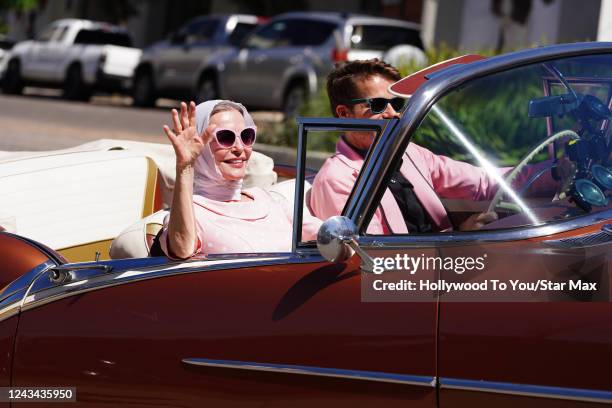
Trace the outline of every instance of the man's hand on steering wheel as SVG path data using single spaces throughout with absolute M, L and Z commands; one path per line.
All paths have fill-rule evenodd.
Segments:
M 485 213 L 474 214 L 469 217 L 459 225 L 459 231 L 469 231 L 478 230 L 482 228 L 483 226 L 492 222 L 498 220 L 498 216 L 496 212 L 483 212 Z
M 560 186 L 559 186 L 557 194 L 555 196 L 554 200 L 562 199 L 564 194 L 568 191 L 574 178 L 576 171 L 576 164 L 569 159 L 568 157 L 564 156 L 559 159 L 556 164 L 555 169 L 556 174 L 559 179 Z

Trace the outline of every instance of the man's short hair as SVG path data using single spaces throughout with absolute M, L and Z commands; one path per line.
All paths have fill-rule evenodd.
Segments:
M 375 75 L 381 76 L 391 81 L 395 82 L 401 79 L 401 75 L 395 67 L 376 58 L 368 60 L 357 60 L 349 62 L 336 64 L 335 69 L 328 75 L 326 86 L 333 116 L 337 116 L 336 109 L 337 105 L 345 104 L 352 99 L 361 97 L 358 92 L 356 83 Z

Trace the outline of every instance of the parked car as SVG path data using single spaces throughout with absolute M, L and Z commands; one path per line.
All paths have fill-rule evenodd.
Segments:
M 15 42 L 11 39 L 3 35 L 0 35 L 0 65 L 2 64 L 2 60 L 4 59 L 7 54 L 8 51 L 14 46 Z
M 405 21 L 367 16 L 327 12 L 293 12 L 279 15 L 249 35 L 239 49 L 211 58 L 204 68 L 202 81 L 207 82 L 206 88 L 216 91 L 208 97 L 218 97 L 243 101 L 248 107 L 282 110 L 286 116 L 294 115 L 303 99 L 324 83 L 324 79 L 337 61 L 382 57 L 385 52 L 398 45 L 410 46 L 424 56 L 419 25 Z
M 204 101 L 214 96 L 213 83 L 207 78 L 206 69 L 209 59 L 216 54 L 225 53 L 238 46 L 246 35 L 265 19 L 256 16 L 240 14 L 212 15 L 194 18 L 169 36 L 167 40 L 155 44 L 145 50 L 136 70 L 133 89 L 134 104 L 138 106 L 152 106 L 158 97 L 166 97 Z
M 132 47 L 132 41 L 128 31 L 121 27 L 105 23 L 79 19 L 62 19 L 52 23 L 39 34 L 36 39 L 19 42 L 12 49 L 4 60 L 0 70 L 4 76 L 3 92 L 11 94 L 20 94 L 25 85 L 60 87 L 64 98 L 84 100 L 88 99 L 94 91 L 117 92 L 125 92 L 129 87 L 142 50 Z
M 410 407 L 466 406 L 579 407 L 612 403 L 612 378 L 607 374 L 612 356 L 612 283 L 610 265 L 612 238 L 609 173 L 612 72 L 612 43 L 580 43 L 532 49 L 449 67 L 426 76 L 416 92 L 406 80 L 392 86 L 395 93 L 412 95 L 401 119 L 375 120 L 300 118 L 301 135 L 297 163 L 293 249 L 287 253 L 224 254 L 174 263 L 162 257 L 71 264 L 36 241 L 0 232 L 1 286 L 7 285 L 0 294 L 0 329 L 3 334 L 0 357 L 0 385 L 7 387 L 76 387 L 76 400 L 83 406 L 130 404 L 141 406 L 300 406 L 323 405 Z M 577 172 L 556 196 L 537 186 L 552 178 L 550 168 L 518 187 L 508 179 L 499 181 L 504 196 L 480 201 L 471 197 L 443 198 L 451 221 L 493 206 L 499 218 L 486 229 L 468 232 L 454 230 L 407 234 L 369 234 L 366 229 L 409 143 L 429 143 L 429 147 L 480 165 L 493 177 L 499 165 L 523 168 L 530 160 L 541 163 L 562 156 L 575 164 Z M 377 135 L 341 215 L 326 220 L 316 242 L 301 240 L 299 214 L 307 209 L 304 167 L 308 139 L 332 129 L 374 131 Z M 596 284 L 598 291 L 546 290 L 513 295 L 511 291 L 460 293 L 429 290 L 427 299 L 405 291 L 374 292 L 369 284 L 374 280 L 396 278 L 470 282 L 545 279 L 559 283 L 572 279 Z M 457 260 L 472 256 L 486 257 L 482 270 L 457 273 L 442 266 L 418 269 L 413 277 L 392 270 L 380 275 L 370 273 L 373 259 L 424 258 L 431 256 Z

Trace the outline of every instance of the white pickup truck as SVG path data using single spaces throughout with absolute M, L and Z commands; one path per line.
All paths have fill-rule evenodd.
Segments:
M 35 39 L 17 43 L 9 53 L 5 56 L 0 64 L 0 71 L 3 75 L 2 89 L 4 93 L 19 94 L 25 85 L 60 87 L 65 98 L 83 100 L 88 99 L 94 91 L 129 91 L 134 71 L 142 53 L 140 49 L 132 48 L 130 35 L 124 28 L 105 23 L 79 19 L 62 19 L 52 23 Z

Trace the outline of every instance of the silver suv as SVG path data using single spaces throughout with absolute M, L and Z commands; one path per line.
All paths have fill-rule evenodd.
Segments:
M 293 116 L 306 95 L 316 90 L 337 61 L 382 57 L 385 52 L 397 46 L 412 48 L 422 54 L 423 47 L 420 37 L 420 25 L 404 21 L 367 16 L 327 12 L 296 12 L 279 15 L 251 33 L 239 49 L 210 59 L 210 64 L 204 71 L 204 81 L 210 81 L 210 88 L 216 91 L 215 97 L 237 100 L 253 108 L 282 110 L 286 116 Z
M 216 92 L 214 83 L 209 80 L 204 73 L 210 58 L 217 55 L 229 52 L 241 43 L 244 37 L 263 20 L 255 16 L 233 14 L 231 15 L 218 15 L 200 16 L 188 22 L 166 40 L 155 44 L 144 51 L 135 73 L 132 92 L 135 106 L 152 106 L 158 97 L 165 97 L 185 99 L 193 99 L 199 101 L 207 100 L 214 96 Z

